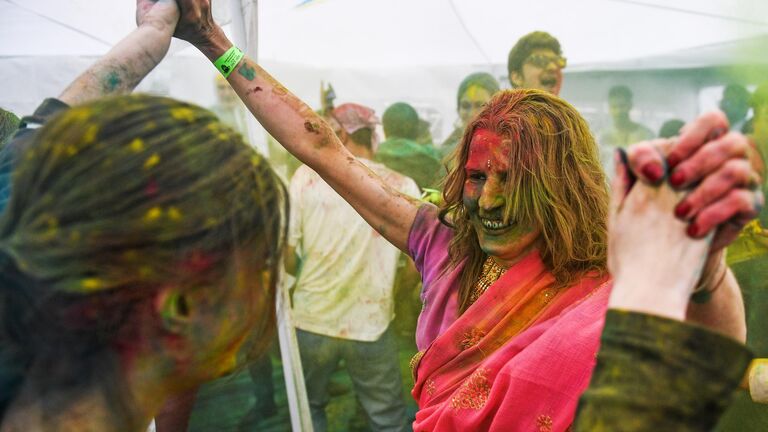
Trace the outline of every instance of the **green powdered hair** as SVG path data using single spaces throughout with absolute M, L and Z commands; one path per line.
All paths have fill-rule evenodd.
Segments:
M 47 357 L 71 369 L 68 380 L 85 382 L 95 366 L 89 359 L 96 353 L 110 351 L 132 337 L 136 311 L 146 307 L 161 286 L 173 281 L 182 287 L 205 286 L 201 281 L 212 280 L 224 272 L 235 250 L 248 247 L 258 251 L 262 267 L 275 275 L 285 236 L 287 201 L 285 189 L 264 158 L 206 109 L 166 98 L 147 96 L 128 96 L 102 100 L 67 110 L 46 124 L 19 158 L 13 176 L 14 192 L 0 222 L 0 356 L 18 365 L 14 382 L 0 360 L 0 378 L 17 386 L 24 367 Z M 254 329 L 268 345 L 275 320 L 273 306 Z M 0 393 L 0 416 L 5 405 L 15 396 L 7 386 Z M 276 276 L 263 296 L 274 305 Z M 228 294 L 211 292 L 212 298 Z

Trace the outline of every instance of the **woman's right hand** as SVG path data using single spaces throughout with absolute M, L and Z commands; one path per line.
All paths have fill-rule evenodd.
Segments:
M 656 187 L 639 182 L 630 188 L 627 167 L 618 159 L 616 165 L 616 175 L 613 180 L 608 237 L 608 265 L 614 281 L 609 307 L 658 315 L 684 321 L 689 299 L 699 278 L 709 250 L 711 236 L 704 239 L 692 239 L 686 233 L 686 223 L 674 217 L 674 209 L 683 193 L 675 191 L 666 182 Z
M 212 17 L 211 0 L 176 0 L 180 8 L 181 16 L 175 31 L 174 36 L 180 39 L 188 41 L 194 46 L 199 48 L 209 43 L 214 34 L 221 30 Z

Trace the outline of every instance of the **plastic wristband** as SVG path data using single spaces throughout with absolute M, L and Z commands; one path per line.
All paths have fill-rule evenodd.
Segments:
M 235 46 L 233 46 L 229 49 L 220 57 L 214 62 L 215 67 L 220 71 L 225 78 L 228 78 L 229 76 L 242 59 L 244 57 L 244 53 L 240 49 Z

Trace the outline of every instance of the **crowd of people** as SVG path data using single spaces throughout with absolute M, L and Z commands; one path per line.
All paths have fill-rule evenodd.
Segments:
M 741 385 L 759 402 L 768 403 L 768 363 L 752 358 L 768 355 L 765 325 L 768 237 L 763 186 L 768 145 L 768 84 L 751 93 L 739 85 L 726 86 L 719 111 L 665 123 L 658 134 L 631 118 L 633 95 L 629 86 L 614 86 L 607 95 L 613 124 L 595 137 L 583 116 L 559 95 L 566 61 L 558 39 L 540 30 L 524 36 L 509 50 L 507 90 L 489 73 L 475 72 L 459 83 L 456 128 L 438 148 L 415 108 L 406 102 L 393 103 L 379 118 L 372 109 L 352 102 L 313 110 L 235 46 L 212 18 L 210 0 L 137 0 L 137 27 L 55 98 L 46 99 L 33 114 L 20 119 L 3 110 L 0 126 L 0 431 L 54 430 L 145 431 L 154 420 L 158 432 L 185 430 L 199 387 L 249 364 L 256 386 L 272 386 L 269 352 L 276 325 L 275 302 L 280 274 L 292 274 L 291 309 L 314 431 L 326 431 L 330 376 L 341 367 L 349 374 L 358 403 L 373 431 L 588 431 L 713 430 Z M 210 110 L 166 97 L 129 94 L 164 58 L 174 36 L 197 47 L 220 73 L 221 103 Z M 280 173 L 234 129 L 245 120 L 229 108 L 239 102 L 301 166 Z M 413 329 L 417 351 L 410 362 L 416 413 L 409 416 L 400 376 L 395 311 L 419 315 Z M 385 139 L 378 143 L 377 126 L 382 125 Z M 745 421 L 768 420 L 757 412 Z

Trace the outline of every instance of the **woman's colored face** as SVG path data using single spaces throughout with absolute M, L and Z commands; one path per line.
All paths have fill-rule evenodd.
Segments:
M 463 201 L 468 211 L 470 223 L 476 232 L 481 249 L 487 254 L 495 258 L 501 264 L 513 264 L 531 248 L 539 236 L 540 230 L 516 220 L 513 214 L 508 220 L 504 220 L 504 213 L 507 203 L 507 197 L 504 192 L 509 170 L 514 168 L 510 166 L 511 142 L 488 130 L 480 129 L 475 132 L 470 143 L 468 159 L 464 169 L 466 177 L 463 192 Z
M 458 111 L 459 117 L 463 125 L 468 124 L 471 119 L 476 115 L 491 98 L 491 93 L 485 89 L 479 86 L 470 86 L 461 97 L 459 101 Z
M 192 343 L 199 347 L 199 355 L 193 360 L 205 376 L 207 370 L 210 378 L 222 375 L 233 370 L 237 362 L 237 354 L 248 338 L 262 336 L 253 334 L 254 329 L 261 320 L 268 316 L 268 308 L 266 290 L 269 289 L 269 275 L 263 269 L 263 263 L 256 262 L 258 254 L 251 251 L 236 251 L 227 272 L 218 283 L 214 281 L 207 285 L 198 289 L 191 307 L 196 322 L 193 324 L 196 331 L 191 332 Z

